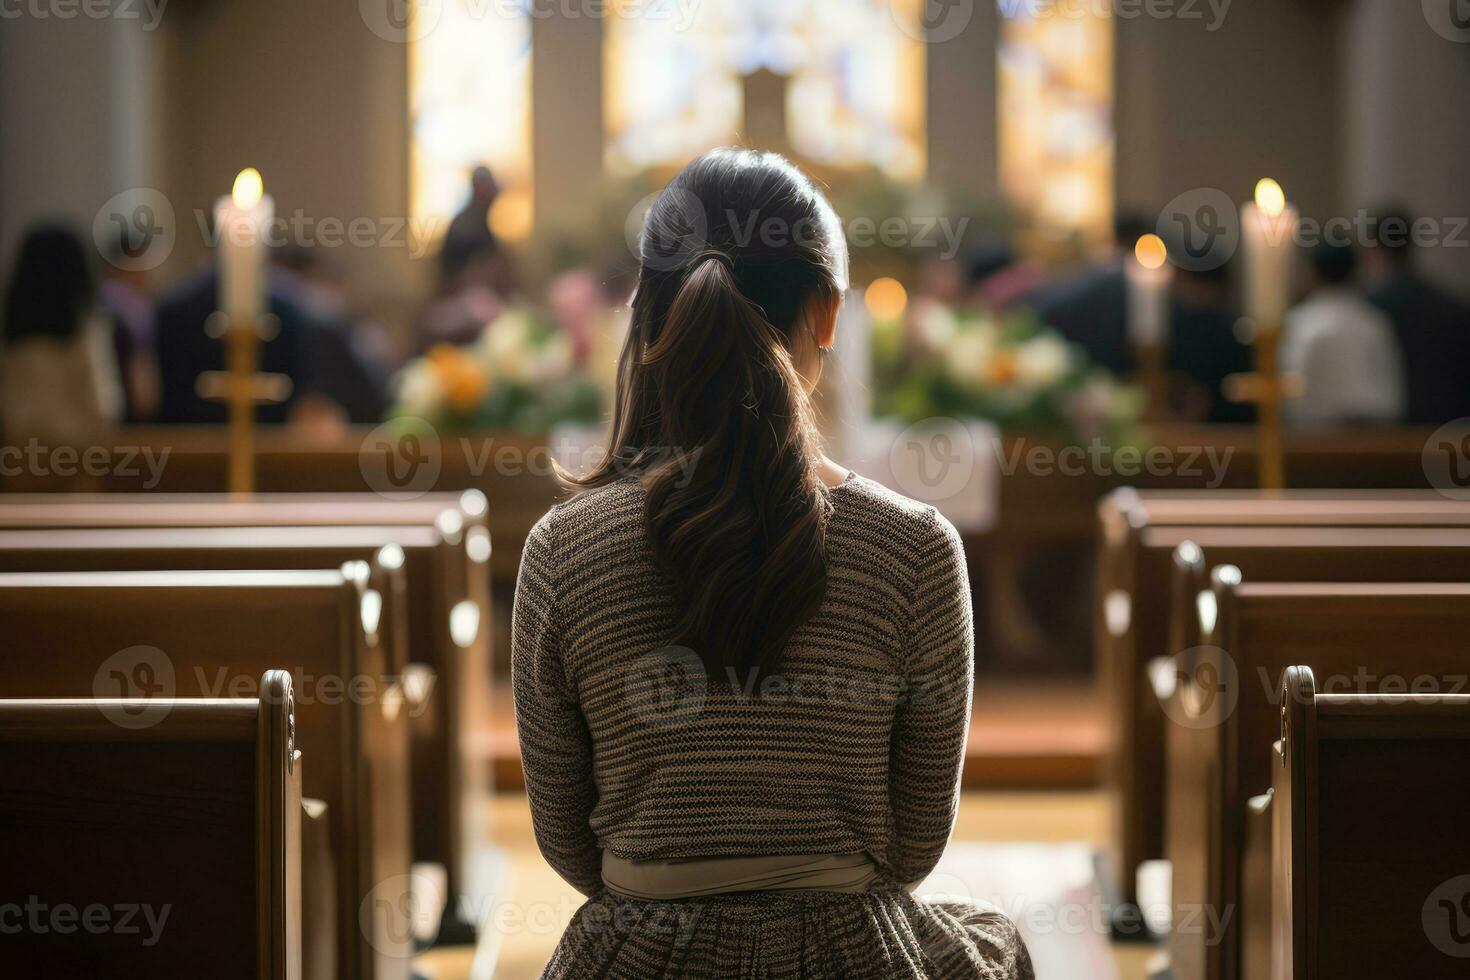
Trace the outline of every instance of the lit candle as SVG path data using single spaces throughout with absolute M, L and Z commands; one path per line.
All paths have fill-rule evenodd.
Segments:
M 1242 236 L 1244 251 L 1246 283 L 1245 311 L 1263 332 L 1280 330 L 1289 305 L 1295 246 L 1295 236 L 1300 212 L 1289 206 L 1281 184 L 1267 177 L 1257 184 L 1254 203 L 1242 208 Z
M 263 193 L 262 177 L 255 168 L 246 168 L 236 176 L 231 195 L 217 199 L 214 210 L 219 283 L 218 294 L 219 306 L 232 323 L 254 324 L 265 308 L 266 293 L 268 230 L 274 216 L 273 198 Z
M 1162 238 L 1149 233 L 1138 240 L 1132 259 L 1126 260 L 1125 271 L 1127 284 L 1128 328 L 1131 341 L 1137 346 L 1157 347 L 1167 342 L 1169 333 L 1169 292 L 1174 270 L 1167 264 L 1167 250 Z

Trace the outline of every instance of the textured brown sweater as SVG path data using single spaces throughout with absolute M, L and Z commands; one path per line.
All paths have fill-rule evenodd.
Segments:
M 959 537 L 943 516 L 856 476 L 832 491 L 833 510 L 827 529 L 828 586 L 823 604 L 787 645 L 781 673 L 749 687 L 707 680 L 693 652 L 667 646 L 673 623 L 672 592 L 653 564 L 641 522 L 643 489 L 632 479 L 581 494 L 553 508 L 531 531 L 523 556 L 513 614 L 512 667 L 522 758 L 538 842 L 546 859 L 572 885 L 589 896 L 600 889 L 601 848 L 627 859 L 869 853 L 892 884 L 917 882 L 936 865 L 953 826 L 971 702 L 973 634 L 968 576 Z

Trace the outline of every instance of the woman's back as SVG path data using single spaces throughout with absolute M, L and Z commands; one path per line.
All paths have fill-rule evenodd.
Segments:
M 543 761 L 560 781 L 570 758 L 587 759 L 596 794 L 587 829 L 620 858 L 640 859 L 785 854 L 870 854 L 898 882 L 917 881 L 933 866 L 948 836 L 969 711 L 972 670 L 970 602 L 961 549 L 953 529 L 932 510 L 855 477 L 833 490 L 827 534 L 828 587 L 822 606 L 789 642 L 780 674 L 741 677 L 735 669 L 710 679 L 694 651 L 666 645 L 674 617 L 670 586 L 654 567 L 641 521 L 645 491 L 632 478 L 582 494 L 545 517 L 529 540 L 517 609 L 516 669 L 529 782 L 543 778 L 534 768 Z M 583 853 L 578 865 L 559 868 L 574 882 L 596 888 L 597 856 Z M 896 725 L 923 745 L 892 741 Z M 585 735 L 573 721 L 572 704 L 585 720 Z M 548 703 L 566 704 L 568 712 L 547 711 Z M 576 861 L 577 840 L 562 844 Z
M 1024 977 L 1030 974 L 1025 948 L 1004 915 L 970 903 L 919 903 L 907 892 L 937 864 L 954 822 L 971 699 L 973 636 L 965 558 L 955 530 L 934 511 L 853 476 L 823 455 L 811 401 L 847 282 L 842 226 L 821 193 L 787 161 L 769 154 L 719 149 L 690 162 L 652 204 L 640 243 L 640 281 L 622 354 L 608 452 L 592 473 L 567 481 L 581 492 L 537 523 L 523 553 L 512 624 L 512 668 L 523 765 L 538 842 L 548 862 L 590 901 L 577 910 L 545 977 Z

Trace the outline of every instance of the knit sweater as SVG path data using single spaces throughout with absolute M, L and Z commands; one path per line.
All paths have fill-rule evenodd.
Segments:
M 893 886 L 920 881 L 936 865 L 953 827 L 970 712 L 973 675 L 973 625 L 966 563 L 957 532 L 938 512 L 855 476 L 830 492 L 833 507 L 826 530 L 827 590 L 819 610 L 788 641 L 780 673 L 755 682 L 710 680 L 692 651 L 668 645 L 675 613 L 670 585 L 654 565 L 641 519 L 644 490 L 633 478 L 581 494 L 553 508 L 532 529 L 524 550 L 513 611 L 512 670 L 523 766 L 539 848 L 554 870 L 585 895 L 601 890 L 601 850 L 632 860 L 867 852 Z

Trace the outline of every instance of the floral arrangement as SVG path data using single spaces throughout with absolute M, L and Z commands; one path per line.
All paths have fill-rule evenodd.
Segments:
M 1114 446 L 1136 444 L 1136 429 L 1146 401 L 1140 390 L 1119 384 L 1110 372 L 1089 362 L 1087 355 L 1024 309 L 998 314 L 985 311 L 960 311 L 932 302 L 911 307 L 907 316 L 873 323 L 873 389 L 878 396 L 877 413 L 911 423 L 938 417 L 987 419 L 1004 430 L 1079 444 L 1098 438 Z
M 600 419 L 605 398 L 602 384 L 579 366 L 572 339 L 565 331 L 522 308 L 510 308 L 487 325 L 477 340 L 466 347 L 440 343 L 402 369 L 397 378 L 398 399 L 393 415 L 422 417 L 437 427 L 449 430 L 499 429 L 539 435 L 562 423 L 595 423 Z

